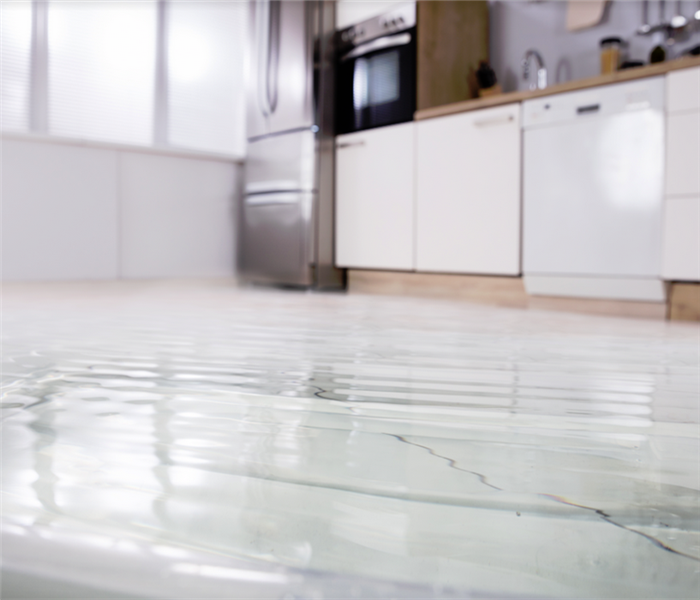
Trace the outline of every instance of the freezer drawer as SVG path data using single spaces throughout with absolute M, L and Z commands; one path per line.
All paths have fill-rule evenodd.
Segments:
M 312 191 L 315 187 L 316 154 L 315 149 L 316 141 L 314 131 L 310 130 L 299 132 L 287 133 L 249 142 L 247 149 L 248 154 L 245 168 L 246 194 L 255 194 L 263 192 L 302 191 Z
M 314 195 L 310 193 L 271 193 L 247 196 L 243 204 L 242 216 L 241 241 L 239 252 L 239 271 L 244 279 L 257 282 L 307 286 L 313 283 L 312 265 L 313 261 L 313 209 Z
M 250 4 L 250 29 L 252 40 L 250 56 L 247 99 L 247 136 L 251 138 L 302 127 L 310 127 L 313 123 L 313 67 L 312 58 L 313 30 L 312 23 L 319 5 L 315 2 L 281 1 L 277 0 L 252 0 Z

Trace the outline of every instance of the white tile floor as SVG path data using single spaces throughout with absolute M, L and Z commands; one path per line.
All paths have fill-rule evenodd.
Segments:
M 130 283 L 4 286 L 2 511 L 5 597 L 55 597 L 61 585 L 65 594 L 118 597 L 466 597 L 469 590 L 497 595 L 564 597 L 697 597 L 700 581 L 700 330 L 699 326 L 483 307 L 454 302 L 273 291 L 242 291 L 225 283 Z

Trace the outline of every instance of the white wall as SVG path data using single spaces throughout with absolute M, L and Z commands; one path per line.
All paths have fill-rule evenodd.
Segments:
M 528 88 L 521 75 L 521 62 L 525 52 L 530 48 L 536 48 L 544 58 L 550 84 L 599 75 L 599 41 L 604 37 L 619 36 L 629 42 L 629 59 L 648 61 L 653 44 L 651 36 L 639 36 L 634 33 L 642 22 L 642 2 L 638 0 L 613 0 L 608 3 L 602 22 L 596 26 L 576 32 L 567 32 L 566 27 L 567 2 L 559 0 L 532 2 L 521 0 L 490 0 L 490 47 L 491 63 L 505 92 Z M 696 25 L 695 30 L 668 48 L 668 56 L 672 57 L 700 43 L 700 28 Z M 689 19 L 697 9 L 699 4 L 694 0 L 682 0 L 682 12 Z M 659 12 L 658 0 L 649 2 L 649 20 L 657 23 Z M 676 2 L 668 1 L 665 6 L 667 20 L 675 13 Z
M 240 167 L 233 159 L 211 156 L 182 155 L 99 144 L 89 145 L 59 140 L 33 139 L 29 136 L 4 136 L 2 140 L 2 279 L 6 281 L 67 280 L 184 277 L 229 277 L 235 275 L 235 223 Z

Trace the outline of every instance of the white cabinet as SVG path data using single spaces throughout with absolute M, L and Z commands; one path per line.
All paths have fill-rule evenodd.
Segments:
M 700 109 L 700 67 L 685 69 L 670 72 L 667 77 L 667 110 L 671 113 L 681 112 L 689 110 L 696 110 Z
M 417 125 L 417 151 L 416 270 L 423 271 L 516 275 L 520 273 L 520 219 L 521 155 L 520 104 L 505 106 L 421 121 Z
M 667 144 L 665 190 L 666 195 L 700 195 L 700 109 L 678 114 L 672 113 L 668 115 L 667 130 Z
M 341 267 L 379 269 L 412 270 L 414 266 L 414 122 L 339 136 L 336 141 L 336 264 Z
M 235 222 L 234 200 L 238 183 L 237 167 L 229 162 L 125 152 L 120 161 L 120 254 L 121 276 L 125 278 L 202 277 L 229 277 L 234 274 Z
M 664 279 L 670 280 L 693 281 L 700 280 L 700 197 L 666 198 L 664 225 L 664 253 L 662 275 Z
M 113 150 L 45 143 L 38 141 L 2 139 L 2 278 L 9 281 L 117 279 L 119 273 L 119 209 L 117 152 Z
M 662 277 L 668 280 L 695 281 L 700 280 L 700 67 L 670 72 L 667 77 L 667 130 L 664 217 L 663 260 Z

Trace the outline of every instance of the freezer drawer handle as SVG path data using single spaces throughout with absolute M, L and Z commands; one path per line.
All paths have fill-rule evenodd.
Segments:
M 261 194 L 253 196 L 248 196 L 245 200 L 245 204 L 249 206 L 260 206 L 279 205 L 296 204 L 300 203 L 301 198 L 299 193 L 294 192 L 290 193 L 279 193 Z
M 514 121 L 514 115 L 507 115 L 509 116 L 489 119 L 484 119 L 475 121 L 474 124 L 478 127 L 482 127 L 501 124 L 509 123 Z
M 594 105 L 590 105 L 582 106 L 577 108 L 577 113 L 580 114 L 586 114 L 598 112 L 600 109 L 600 104 L 592 104 Z
M 351 142 L 339 143 L 335 146 L 338 148 L 344 148 L 353 147 L 364 146 L 366 142 L 362 141 L 359 141 L 355 142 Z

